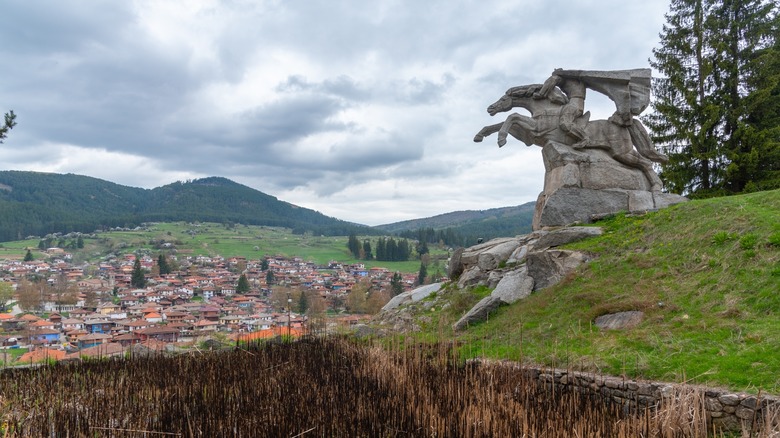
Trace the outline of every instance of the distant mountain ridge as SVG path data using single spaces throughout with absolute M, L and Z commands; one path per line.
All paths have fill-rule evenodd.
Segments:
M 144 222 L 182 221 L 227 222 L 286 227 L 300 233 L 307 232 L 329 235 L 372 234 L 377 232 L 367 226 L 353 223 L 326 216 L 316 211 L 291 204 L 251 188 L 221 177 L 209 177 L 186 182 L 177 182 L 152 189 L 135 188 L 81 175 L 17 171 L 0 171 L 0 241 L 18 240 L 31 235 L 40 236 L 56 232 L 90 232 L 104 227 L 134 226 Z
M 152 189 L 130 187 L 88 176 L 24 171 L 0 171 L 0 241 L 20 240 L 28 236 L 43 236 L 50 233 L 87 232 L 110 227 L 131 227 L 146 222 L 192 221 L 276 226 L 290 228 L 297 233 L 310 232 L 314 234 L 346 236 L 350 235 L 399 234 L 412 237 L 418 229 L 452 230 L 469 243 L 481 238 L 521 235 L 530 231 L 534 203 L 477 211 L 472 210 L 460 211 L 373 227 L 341 220 L 278 199 L 272 196 L 222 177 L 208 177 L 185 182 L 176 182 Z
M 449 229 L 463 237 L 465 244 L 474 243 L 478 238 L 487 239 L 530 233 L 535 205 L 534 201 L 517 206 L 497 208 L 484 210 L 468 210 L 452 212 L 425 218 L 409 220 L 373 227 L 389 234 L 405 234 L 422 229 L 444 230 Z

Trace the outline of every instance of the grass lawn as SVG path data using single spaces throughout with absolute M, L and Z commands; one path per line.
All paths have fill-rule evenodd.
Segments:
M 450 327 L 479 297 L 469 292 L 451 292 L 453 304 L 447 310 L 428 311 L 423 338 L 454 339 L 464 344 L 463 354 L 520 360 L 552 366 L 569 367 L 617 375 L 725 386 L 738 390 L 780 392 L 780 190 L 731 197 L 693 201 L 639 217 L 618 216 L 598 224 L 606 229 L 603 236 L 572 244 L 567 248 L 585 251 L 598 257 L 560 284 L 533 294 L 520 303 L 502 308 L 486 322 L 455 335 Z M 632 330 L 601 331 L 592 324 L 599 315 L 627 310 L 639 310 L 645 313 L 643 322 Z

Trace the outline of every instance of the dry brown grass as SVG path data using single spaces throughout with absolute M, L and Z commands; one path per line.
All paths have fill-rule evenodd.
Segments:
M 257 344 L 229 351 L 143 359 L 103 361 L 4 371 L 0 376 L 0 408 L 5 436 L 129 437 L 133 436 L 278 437 L 682 437 L 707 435 L 701 400 L 692 395 L 654 409 L 636 412 L 596 395 L 548 387 L 528 378 L 525 371 L 518 367 L 460 362 L 453 345 L 422 346 L 398 341 L 390 350 L 340 339 L 310 339 L 288 344 Z

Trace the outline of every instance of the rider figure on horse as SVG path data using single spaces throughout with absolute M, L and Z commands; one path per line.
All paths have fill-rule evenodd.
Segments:
M 546 98 L 551 90 L 556 86 L 567 96 L 568 101 L 563 107 L 560 114 L 560 128 L 569 135 L 575 139 L 575 143 L 572 147 L 581 148 L 587 146 L 587 141 L 586 134 L 583 128 L 576 123 L 576 120 L 584 114 L 584 103 L 586 95 L 586 87 L 585 83 L 577 78 L 569 76 L 564 76 L 557 74 L 563 69 L 556 69 L 553 73 L 544 83 L 541 89 L 532 96 L 536 99 Z

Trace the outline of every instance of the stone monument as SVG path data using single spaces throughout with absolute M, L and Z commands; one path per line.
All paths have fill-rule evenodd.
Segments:
M 531 116 L 511 113 L 504 122 L 486 126 L 475 136 L 474 141 L 479 143 L 487 136 L 497 133 L 499 147 L 505 145 L 510 135 L 529 146 L 536 145 L 541 147 L 546 172 L 543 192 L 538 196 L 533 222 L 533 230 L 551 227 L 590 222 L 597 217 L 624 211 L 649 211 L 685 201 L 685 197 L 661 192 L 661 182 L 653 167 L 653 163 L 665 163 L 668 158 L 657 151 L 642 123 L 634 117 L 642 113 L 649 104 L 651 75 L 650 69 L 598 71 L 556 69 L 544 83 L 512 87 L 496 102 L 486 109 L 491 116 L 517 108 L 525 108 Z M 590 112 L 585 112 L 586 90 L 591 90 L 604 94 L 615 103 L 616 111 L 606 120 L 590 120 Z

